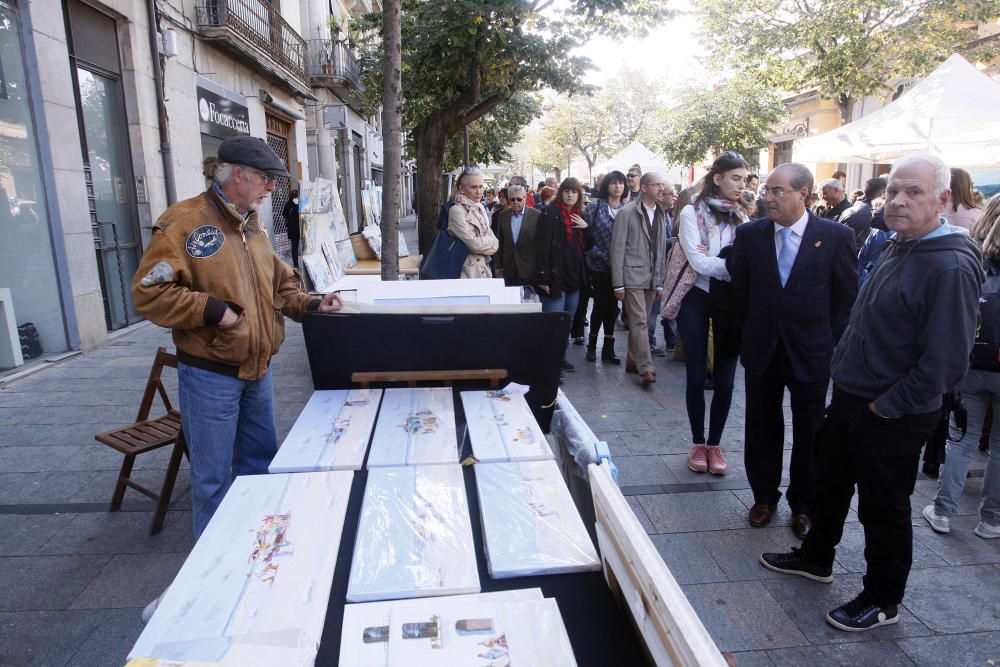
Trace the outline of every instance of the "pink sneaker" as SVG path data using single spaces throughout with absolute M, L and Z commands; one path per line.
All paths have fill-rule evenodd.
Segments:
M 712 474 L 718 476 L 723 476 L 727 473 L 728 467 L 721 449 L 719 446 L 706 446 L 707 453 L 708 471 Z
M 691 447 L 688 459 L 688 466 L 690 470 L 699 473 L 703 473 L 708 470 L 707 447 L 703 444 L 697 444 Z

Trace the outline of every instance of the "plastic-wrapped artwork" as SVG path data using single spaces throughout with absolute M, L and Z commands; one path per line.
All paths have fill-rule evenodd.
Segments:
M 289 655 L 313 656 L 304 662 L 286 664 L 312 664 L 322 634 L 353 475 L 350 471 L 244 476 L 236 479 L 128 656 L 180 660 L 222 661 L 239 644 L 286 650 Z M 262 650 L 251 655 L 242 665 L 273 665 Z
M 473 454 L 479 462 L 495 462 L 553 460 L 553 455 L 544 435 L 522 394 L 504 389 L 460 392 L 469 431 Z
M 388 660 L 388 654 L 391 614 L 394 610 L 423 605 L 425 600 L 398 600 L 345 605 L 338 667 L 386 667 Z M 435 598 L 436 600 L 462 602 L 487 602 L 543 600 L 541 589 L 534 588 Z
M 429 667 L 441 665 L 452 667 L 504 667 L 511 665 L 530 667 L 568 667 L 577 665 L 556 601 L 552 598 L 528 601 L 458 601 L 446 598 L 437 598 L 414 605 L 391 610 L 389 630 L 388 667 Z
M 488 568 L 493 579 L 599 570 L 602 565 L 571 496 L 554 461 L 509 463 L 481 463 L 474 466 L 481 513 Z
M 361 470 L 367 449 L 382 393 L 381 389 L 355 389 L 351 390 L 322 390 L 314 392 L 282 444 L 268 469 L 272 473 L 304 472 L 326 470 Z
M 459 459 L 452 391 L 449 387 L 430 388 L 392 388 L 385 391 L 374 434 L 367 464 L 369 470 L 382 466 L 441 464 L 457 463 Z
M 445 465 L 374 468 L 369 471 L 357 533 L 347 594 L 347 602 L 359 602 L 480 592 L 480 588 L 475 551 L 461 466 Z

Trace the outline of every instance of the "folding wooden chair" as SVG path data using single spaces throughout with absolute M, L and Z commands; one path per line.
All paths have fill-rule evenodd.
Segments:
M 160 347 L 156 354 L 135 423 L 98 434 L 96 440 L 119 451 L 125 455 L 109 509 L 114 512 L 120 509 L 126 488 L 130 487 L 155 501 L 157 505 L 150 531 L 151 536 L 160 532 L 166 515 L 182 456 L 187 454 L 181 423 L 180 413 L 173 408 L 161 379 L 162 370 L 166 366 L 177 369 L 177 357 Z M 130 478 L 136 456 L 173 443 L 173 448 L 167 470 L 159 494 L 155 493 Z M 154 397 L 158 393 L 167 413 L 158 417 L 149 419 Z

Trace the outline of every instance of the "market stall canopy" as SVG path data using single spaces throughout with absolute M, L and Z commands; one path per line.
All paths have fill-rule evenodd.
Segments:
M 644 173 L 653 171 L 664 173 L 670 172 L 671 168 L 665 163 L 664 159 L 639 142 L 634 142 L 609 159 L 596 164 L 593 169 L 594 175 L 607 173 L 613 170 L 617 170 L 626 173 L 631 164 L 639 164 Z
M 869 115 L 834 130 L 794 142 L 793 155 L 797 161 L 838 163 L 889 163 L 912 151 L 927 150 L 940 156 L 949 166 L 986 167 L 1000 164 L 1000 84 L 979 71 L 961 56 L 955 53 L 929 75 L 895 101 Z

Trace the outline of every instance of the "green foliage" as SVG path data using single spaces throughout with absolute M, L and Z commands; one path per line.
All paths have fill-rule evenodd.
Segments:
M 516 93 L 508 102 L 498 105 L 493 111 L 470 123 L 470 163 L 479 165 L 502 164 L 512 160 L 511 150 L 517 139 L 521 129 L 541 114 L 541 105 L 537 96 L 525 93 Z M 459 133 L 450 139 L 445 156 L 444 169 L 451 170 L 464 165 L 463 133 Z
M 748 75 L 738 75 L 725 84 L 712 90 L 689 89 L 679 93 L 676 106 L 663 114 L 663 123 L 661 135 L 653 147 L 662 151 L 669 162 L 698 165 L 705 159 L 707 154 L 733 150 L 746 155 L 768 144 L 768 136 L 787 115 L 787 110 L 777 94 Z
M 886 86 L 896 78 L 924 75 L 951 54 L 952 48 L 974 37 L 967 22 L 975 23 L 996 18 L 997 0 L 735 0 L 723 4 L 714 0 L 696 0 L 705 42 L 711 47 L 714 61 L 728 67 L 751 68 L 764 75 L 769 85 L 794 94 L 818 88 L 823 97 L 837 101 L 845 118 L 852 102 L 865 96 L 887 92 Z

